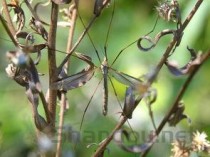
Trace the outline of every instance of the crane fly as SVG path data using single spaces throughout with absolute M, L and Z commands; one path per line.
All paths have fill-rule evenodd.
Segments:
M 103 77 L 100 80 L 97 85 L 84 111 L 84 112 L 81 123 L 80 128 L 81 129 L 83 122 L 85 114 L 89 106 L 98 87 L 101 82 L 103 81 L 103 103 L 102 112 L 104 116 L 107 115 L 108 109 L 108 102 L 109 98 L 108 93 L 109 95 L 108 84 L 108 80 L 109 80 L 113 89 L 115 95 L 117 99 L 117 101 L 121 108 L 122 109 L 121 103 L 120 102 L 117 96 L 117 93 L 112 80 L 111 79 L 110 75 L 114 77 L 117 81 L 127 86 L 131 86 L 136 89 L 136 88 L 140 88 L 140 86 L 144 86 L 142 81 L 141 80 L 131 76 L 122 72 L 120 72 L 112 68 L 113 65 L 116 61 L 123 51 L 135 43 L 136 41 L 133 42 L 122 49 L 118 52 L 115 58 L 111 64 L 109 66 L 108 59 L 107 48 L 108 44 L 108 40 L 110 33 L 111 25 L 113 20 L 115 8 L 115 1 L 113 1 L 113 8 L 107 32 L 104 45 L 104 54 L 103 61 L 101 58 L 99 54 L 99 52 L 96 48 L 92 39 L 89 33 L 89 31 L 87 34 L 92 46 L 93 46 L 96 55 L 100 63 L 101 63 L 100 66 L 93 65 L 95 66 L 95 70 L 99 68 L 101 72 Z M 86 28 L 85 24 L 84 24 L 82 19 L 79 15 L 81 21 L 85 28 Z

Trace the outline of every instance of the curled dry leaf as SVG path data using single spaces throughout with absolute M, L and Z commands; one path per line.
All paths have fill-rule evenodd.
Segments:
M 177 34 L 176 30 L 167 29 L 165 30 L 164 30 L 160 32 L 156 35 L 154 39 L 153 39 L 149 36 L 147 35 L 139 38 L 138 42 L 137 40 L 137 45 L 140 50 L 144 51 L 148 51 L 155 47 L 159 40 L 164 36 L 169 34 L 173 34 L 176 38 Z M 151 45 L 152 46 L 146 47 L 142 46 L 142 41 L 144 40 L 148 41 Z
M 94 9 L 93 13 L 97 16 L 99 16 L 100 15 L 102 10 L 104 7 L 104 5 L 108 4 L 110 0 L 95 0 Z
M 173 113 L 168 120 L 169 125 L 172 126 L 176 126 L 180 121 L 184 119 L 188 119 L 188 123 L 190 124 L 191 123 L 191 119 L 186 115 L 184 113 L 185 107 L 183 102 L 181 101 L 180 101 Z
M 21 69 L 16 66 L 15 65 L 11 63 L 12 64 L 7 64 L 9 65 L 5 68 L 6 74 L 7 72 L 8 77 L 14 80 L 20 85 L 24 87 L 26 87 L 28 83 L 28 77 L 30 77 L 30 75 L 25 69 Z
M 87 83 L 92 77 L 94 73 L 94 64 L 92 62 L 91 58 L 85 55 L 80 53 L 76 53 L 76 56 L 80 59 L 86 62 L 88 65 L 86 68 L 79 72 L 73 75 L 63 78 L 56 82 L 51 85 L 50 88 L 63 91 L 67 91 L 72 89 L 80 87 Z
M 195 67 L 195 66 L 200 64 L 201 62 L 201 54 L 199 54 L 197 55 L 194 50 L 187 47 L 188 51 L 189 50 L 191 57 L 190 61 L 184 66 L 180 68 L 179 68 L 178 64 L 173 63 L 175 62 L 170 61 L 166 61 L 165 65 L 166 65 L 171 73 L 177 76 L 185 75 L 190 73 Z
M 22 62 L 23 61 L 18 61 L 22 59 L 20 54 L 26 54 L 22 52 L 24 51 L 19 50 L 17 51 L 11 51 L 7 53 L 7 56 L 10 62 L 11 62 L 6 69 L 5 69 L 9 77 L 16 81 L 19 84 L 24 87 L 25 87 L 27 97 L 30 102 L 32 106 L 32 108 L 34 119 L 35 124 L 38 130 L 39 129 L 41 132 L 47 125 L 47 124 L 45 120 L 38 114 L 38 110 L 37 109 L 39 102 L 39 93 L 41 93 L 41 85 L 39 79 L 38 73 L 36 68 L 31 58 L 28 55 L 28 58 L 27 63 L 25 60 L 24 64 L 19 64 L 22 63 Z
M 8 51 L 6 54 L 6 56 L 9 61 L 10 62 L 17 66 L 18 67 L 26 67 L 29 63 L 29 58 L 28 54 L 24 53 L 22 50 L 18 49 L 17 51 Z
M 44 44 L 40 43 L 42 44 L 34 44 L 35 38 L 34 40 L 34 36 L 30 33 L 24 32 L 18 32 L 15 37 L 18 42 L 20 38 L 21 39 L 25 39 L 25 44 L 23 44 L 19 43 L 19 45 L 22 49 L 24 52 L 29 53 L 37 53 L 37 57 L 34 63 L 37 65 L 41 59 L 41 50 L 43 50 L 46 46 L 45 42 Z
M 123 111 L 122 115 L 125 116 L 130 119 L 132 118 L 132 113 L 134 109 L 135 105 L 135 97 L 134 92 L 132 87 L 128 87 L 126 90 L 124 104 Z
M 95 0 L 94 9 L 94 14 L 97 16 L 99 16 L 101 12 L 103 4 L 103 1 L 105 0 Z
M 25 16 L 24 12 L 20 6 L 18 1 L 11 1 L 13 2 L 7 5 L 7 6 L 12 8 L 14 12 L 15 15 L 13 17 L 13 22 L 14 20 L 17 24 L 17 32 L 20 32 L 23 28 L 25 25 Z
M 29 24 L 32 29 L 37 33 L 41 35 L 47 42 L 48 39 L 48 34 L 41 22 L 37 20 L 33 17 L 32 17 Z
M 38 53 L 43 49 L 47 46 L 46 45 L 45 43 L 43 44 L 34 44 L 34 40 L 35 40 L 32 34 L 33 33 L 22 32 L 18 32 L 20 33 L 17 33 L 15 37 L 17 40 L 17 42 L 19 38 L 21 39 L 25 39 L 25 44 L 19 44 L 19 45 L 23 50 L 24 51 L 30 53 L 34 53 L 38 52 Z
M 157 138 L 157 136 L 152 133 L 152 135 L 150 137 L 149 141 L 142 144 L 136 145 L 126 146 L 123 142 L 123 138 L 121 137 L 124 135 L 128 141 L 130 137 L 130 136 L 128 132 L 125 130 L 120 129 L 121 130 L 117 130 L 119 131 L 115 132 L 114 136 L 114 140 L 118 145 L 121 148 L 126 151 L 134 153 L 140 153 L 144 152 L 149 148 L 150 148 L 151 145 L 153 145 Z

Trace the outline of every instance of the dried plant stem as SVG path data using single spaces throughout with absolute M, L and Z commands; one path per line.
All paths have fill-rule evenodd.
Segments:
M 66 94 L 67 93 L 63 92 L 61 94 L 61 104 L 59 118 L 59 123 L 58 138 L 57 149 L 56 153 L 56 157 L 61 157 L 62 155 L 62 136 L 64 120 L 64 114 L 66 107 Z M 72 11 L 72 24 L 69 30 L 69 34 L 68 39 L 66 52 L 70 52 L 72 46 L 74 34 L 75 27 L 76 23 L 77 15 L 77 8 L 79 1 L 80 0 L 75 0 L 73 6 L 74 4 L 74 7 Z M 66 63 L 64 68 L 65 68 L 66 73 L 68 73 L 69 65 L 69 59 Z
M 25 3 L 29 9 L 33 16 L 36 20 L 41 21 L 36 13 L 29 2 L 27 1 L 29 0 L 24 0 Z
M 124 115 L 123 117 L 113 130 L 110 134 L 100 145 L 94 154 L 93 157 L 100 157 L 102 153 L 103 153 L 107 146 L 111 141 L 112 140 L 115 133 L 115 132 L 121 128 L 127 120 L 127 119 Z
M 12 41 L 15 46 L 18 47 L 17 41 L 16 41 L 9 28 L 1 14 L 0 12 L 0 20 L 4 28 Z
M 158 75 L 162 67 L 166 61 L 168 57 L 174 46 L 175 46 L 179 39 L 175 37 L 174 37 L 172 41 L 171 41 L 166 49 L 165 54 L 164 52 L 163 56 L 160 61 L 156 67 L 155 73 L 154 76 L 149 79 L 148 80 L 147 84 L 150 85 L 152 84 Z M 100 156 L 101 152 L 102 153 L 113 138 L 113 136 L 116 130 L 116 128 L 118 128 L 120 129 L 126 121 L 127 119 L 125 116 L 116 126 L 110 134 L 97 149 L 93 156 L 96 157 Z M 189 23 L 196 12 L 203 1 L 204 0 L 198 0 L 194 7 L 187 17 L 183 24 L 179 30 L 177 30 L 178 35 L 181 35 L 186 27 Z M 135 108 L 138 104 L 142 99 L 141 97 L 140 97 L 136 100 L 135 104 Z
M 159 134 L 168 121 L 168 120 L 172 114 L 176 111 L 178 104 L 179 106 L 179 101 L 181 100 L 189 85 L 193 78 L 200 68 L 204 63 L 210 56 L 210 50 L 209 52 L 204 54 L 201 59 L 201 64 L 197 65 L 190 74 L 187 79 L 183 85 L 174 102 L 172 106 L 161 122 L 157 129 L 156 134 L 159 135 Z M 144 152 L 141 156 L 141 157 L 145 157 L 149 151 L 152 146 Z
M 49 113 L 48 106 L 44 95 L 42 91 L 38 93 L 40 94 L 39 95 L 41 99 L 45 113 L 47 121 L 48 122 L 50 122 L 51 118 L 50 114 Z
M 56 157 L 61 157 L 62 155 L 62 134 L 63 130 L 64 116 L 65 109 L 66 103 L 66 94 L 62 93 L 61 96 L 60 112 L 59 117 L 60 115 L 59 122 L 58 135 L 57 140 L 58 138 L 57 143 L 58 141 L 57 145 L 56 152 Z
M 157 66 L 156 65 L 155 75 L 154 77 L 150 77 L 152 78 L 148 80 L 149 85 L 150 84 L 152 84 L 158 74 L 162 67 L 165 63 L 170 53 L 177 42 L 178 39 L 175 36 L 172 41 L 169 44 L 164 54 L 163 55 L 163 56 Z M 178 36 L 181 36 L 184 30 L 187 26 L 193 17 L 200 6 L 202 4 L 203 0 L 198 0 L 194 7 L 187 17 L 184 22 L 181 26 L 177 31 Z
M 51 15 L 50 27 L 48 39 L 48 57 L 49 75 L 49 86 L 57 80 L 57 75 L 56 58 L 55 48 L 56 46 L 56 35 L 57 27 L 58 9 L 58 5 L 52 2 Z M 49 89 L 49 97 L 48 108 L 51 118 L 50 122 L 47 122 L 53 127 L 55 127 L 55 123 L 56 105 L 57 91 L 52 89 Z
M 11 17 L 9 13 L 9 11 L 7 5 L 6 0 L 2 0 L 3 12 L 4 10 L 5 17 L 8 24 L 8 27 L 12 35 L 15 36 L 16 32 L 15 28 L 12 22 Z

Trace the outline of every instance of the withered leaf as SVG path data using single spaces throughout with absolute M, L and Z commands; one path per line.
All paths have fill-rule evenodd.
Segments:
M 39 131 L 46 132 L 47 132 L 48 127 L 47 129 L 48 125 L 46 121 L 42 116 L 37 113 L 34 117 L 34 122 L 36 126 L 36 127 Z
M 8 51 L 6 54 L 6 56 L 9 61 L 10 62 L 17 66 L 18 67 L 26 67 L 29 63 L 29 58 L 28 54 L 25 53 L 21 50 L 19 49 L 15 51 Z
M 185 107 L 183 102 L 181 101 L 180 101 L 173 113 L 168 120 L 169 125 L 172 126 L 176 126 L 180 121 L 184 119 L 188 119 L 188 122 L 190 125 L 191 121 L 191 120 L 188 116 L 184 114 Z
M 99 16 L 101 12 L 103 4 L 103 1 L 105 0 L 95 0 L 94 9 L 94 14 L 97 16 Z
M 28 70 L 18 68 L 18 67 L 11 63 L 12 64 L 10 64 L 5 68 L 6 74 L 7 72 L 8 77 L 14 80 L 20 85 L 24 87 L 26 87 L 28 84 L 28 77 L 30 77 L 30 74 L 26 71 Z
M 132 113 L 134 109 L 135 105 L 135 96 L 133 92 L 133 88 L 131 87 L 130 87 L 126 88 L 126 90 L 124 104 L 123 111 L 122 115 L 125 116 L 130 119 L 132 118 Z
M 138 41 L 137 40 L 137 45 L 140 50 L 144 51 L 148 51 L 155 47 L 160 39 L 164 36 L 169 34 L 173 34 L 176 38 L 177 36 L 176 30 L 166 29 L 162 31 L 157 34 L 153 40 L 150 36 L 147 35 L 140 37 Z M 142 41 L 144 40 L 148 41 L 151 45 L 152 46 L 146 47 L 142 46 Z
M 30 85 L 34 84 L 36 89 L 39 91 L 41 91 L 41 90 L 38 73 L 36 68 L 31 58 L 25 53 L 21 50 L 16 50 L 18 51 L 11 51 L 7 52 L 7 56 L 10 62 L 11 62 L 6 69 L 5 69 L 9 77 L 13 79 L 19 84 L 27 88 L 30 88 Z M 24 57 L 19 57 L 22 56 Z M 25 59 L 26 58 L 28 59 Z
M 32 34 L 27 32 L 18 32 L 15 37 L 17 40 L 17 42 L 19 38 L 21 39 L 25 39 L 25 44 L 20 44 L 19 42 L 19 46 L 23 49 L 23 51 L 30 53 L 34 53 L 39 52 L 46 47 L 46 43 L 40 44 L 34 44 L 34 38 Z
M 48 34 L 41 22 L 37 20 L 33 17 L 32 17 L 29 24 L 31 28 L 37 32 L 39 34 L 47 41 L 48 39 Z
M 175 62 L 166 61 L 165 65 L 166 65 L 171 73 L 177 76 L 185 75 L 190 73 L 194 68 L 195 66 L 200 64 L 201 62 L 201 55 L 199 54 L 197 55 L 193 49 L 187 48 L 189 51 L 191 55 L 191 58 L 189 62 L 184 66 L 180 68 L 179 68 L 178 64 L 173 63 Z
M 128 132 L 125 130 L 119 129 L 121 130 L 117 130 L 119 131 L 115 132 L 114 136 L 114 140 L 120 148 L 121 148 L 126 151 L 134 153 L 140 153 L 144 152 L 153 145 L 157 138 L 157 136 L 155 135 L 151 135 L 151 136 L 148 142 L 146 142 L 142 144 L 136 145 L 132 145 L 128 146 L 123 143 L 123 138 L 121 137 L 124 135 L 128 141 L 130 137 L 130 136 Z
M 20 32 L 23 28 L 25 25 L 25 16 L 24 12 L 20 6 L 19 5 L 17 1 L 15 2 L 11 2 L 13 3 L 8 4 L 8 8 L 9 7 L 13 8 L 15 14 L 14 19 L 15 17 L 15 21 L 17 24 L 17 32 Z

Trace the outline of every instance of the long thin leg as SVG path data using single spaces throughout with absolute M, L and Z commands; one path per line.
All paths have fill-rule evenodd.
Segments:
M 123 108 L 118 97 L 116 90 L 114 86 L 114 84 L 109 76 L 108 77 L 109 79 L 114 92 L 115 96 L 120 107 L 122 112 L 123 112 Z M 132 131 L 136 142 L 137 142 L 137 137 L 133 129 L 132 128 L 132 127 L 128 120 L 127 121 L 128 125 L 131 130 Z
M 108 57 L 107 54 L 107 48 L 108 44 L 107 46 L 108 42 L 108 39 L 110 34 L 111 26 L 114 16 L 115 10 L 115 0 L 113 2 L 113 8 L 110 21 L 109 24 L 109 26 L 107 32 L 104 46 L 105 55 L 106 59 Z
M 81 132 L 83 122 L 84 120 L 85 114 L 94 96 L 102 80 L 102 78 L 98 83 L 94 91 L 93 90 L 93 94 L 91 96 L 90 100 L 89 100 L 87 105 L 86 106 L 84 111 L 83 114 L 80 126 L 80 129 L 79 129 Z

